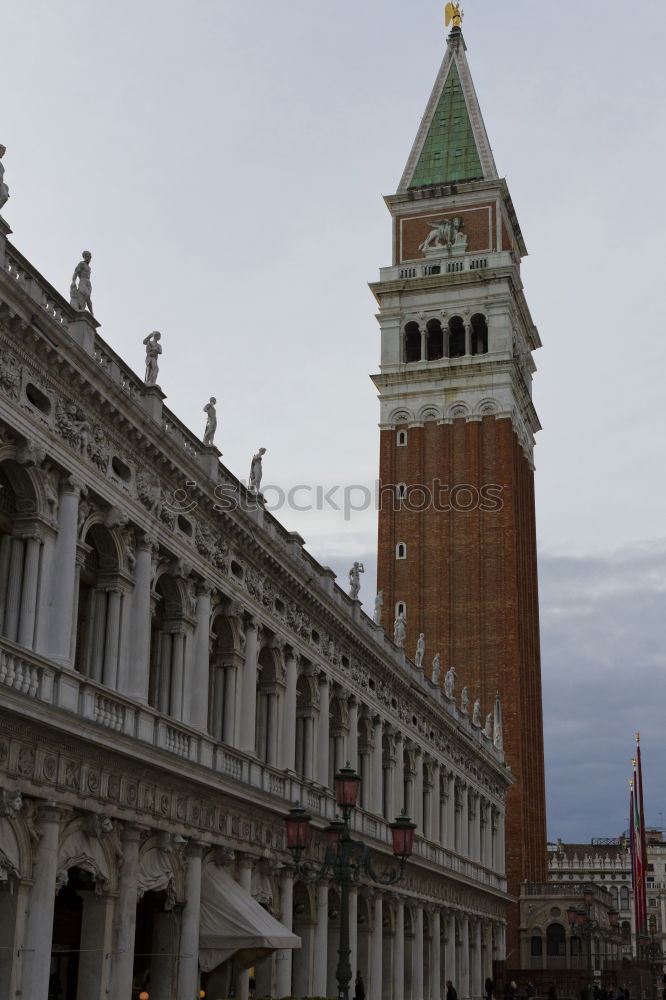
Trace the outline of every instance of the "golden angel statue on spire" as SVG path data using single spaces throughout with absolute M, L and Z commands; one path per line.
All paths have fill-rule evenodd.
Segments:
M 454 27 L 460 27 L 464 16 L 460 9 L 460 3 L 447 2 L 445 9 L 445 24 L 447 28 L 452 22 Z

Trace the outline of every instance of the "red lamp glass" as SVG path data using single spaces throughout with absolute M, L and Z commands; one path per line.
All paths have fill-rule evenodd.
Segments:
M 292 852 L 300 852 L 307 848 L 309 840 L 309 826 L 311 818 L 300 805 L 299 803 L 295 803 L 285 818 L 287 846 Z
M 361 782 L 361 778 L 351 766 L 349 762 L 335 775 L 335 792 L 336 802 L 339 807 L 350 809 L 355 807 L 357 803 L 358 791 Z
M 344 829 L 344 824 L 341 820 L 337 819 L 328 824 L 330 825 L 324 829 L 324 840 L 326 845 L 332 849 L 334 853 L 337 852 L 340 838 L 340 835 Z
M 593 888 L 589 887 L 585 887 L 583 894 L 584 902 L 587 907 L 591 906 L 593 902 L 594 896 L 594 892 Z
M 575 906 L 571 905 L 566 911 L 569 924 L 573 926 L 576 922 L 577 912 Z
M 395 822 L 389 825 L 392 837 L 394 855 L 403 861 L 410 857 L 413 852 L 413 847 L 416 824 L 412 822 L 404 809 L 400 816 L 396 818 Z

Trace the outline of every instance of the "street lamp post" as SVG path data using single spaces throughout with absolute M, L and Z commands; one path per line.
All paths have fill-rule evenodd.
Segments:
M 587 975 L 587 984 L 585 990 L 586 1000 L 590 1000 L 593 992 L 594 969 L 592 959 L 592 942 L 595 932 L 600 935 L 606 930 L 600 922 L 591 916 L 594 899 L 594 887 L 586 886 L 583 891 L 584 910 L 572 904 L 567 910 L 567 916 L 569 923 L 581 936 L 587 940 L 587 958 L 588 962 Z M 619 927 L 619 912 L 614 909 L 609 909 L 608 914 L 610 929 Z
M 349 896 L 351 884 L 363 876 L 378 884 L 389 885 L 397 883 L 403 877 L 407 861 L 412 854 L 415 826 L 404 812 L 390 826 L 394 854 L 399 866 L 388 866 L 378 873 L 373 869 L 368 845 L 352 838 L 350 823 L 351 814 L 356 805 L 361 778 L 348 763 L 335 776 L 335 798 L 341 813 L 324 831 L 325 845 L 324 859 L 321 865 L 301 859 L 308 845 L 310 817 L 297 802 L 285 818 L 287 845 L 292 854 L 297 873 L 307 881 L 315 882 L 325 877 L 332 877 L 340 889 L 340 918 L 338 960 L 336 971 L 339 1000 L 348 1000 L 352 971 L 350 960 L 349 921 Z

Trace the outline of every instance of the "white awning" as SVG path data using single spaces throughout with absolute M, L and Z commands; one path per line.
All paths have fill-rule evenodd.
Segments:
M 200 915 L 200 942 L 199 963 L 202 971 L 210 971 L 233 956 L 237 970 L 245 969 L 275 950 L 301 948 L 301 940 L 257 903 L 224 869 L 211 863 L 205 866 L 202 876 Z

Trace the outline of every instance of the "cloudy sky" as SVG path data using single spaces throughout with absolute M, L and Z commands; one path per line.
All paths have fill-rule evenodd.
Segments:
M 11 199 L 4 210 L 16 244 L 63 293 L 83 247 L 93 251 L 93 299 L 104 337 L 140 372 L 143 336 L 161 329 L 164 348 L 160 379 L 169 406 L 199 434 L 204 430 L 202 407 L 212 393 L 218 397 L 224 462 L 242 478 L 258 445 L 266 446 L 265 481 L 285 489 L 297 484 L 372 486 L 377 470 L 377 402 L 369 378 L 378 365 L 378 330 L 368 284 L 390 260 L 390 220 L 381 196 L 395 191 L 445 48 L 440 0 L 245 0 L 113 0 L 23 0 L 4 9 L 0 132 Z M 536 356 L 535 402 L 544 428 L 536 447 L 549 835 L 576 840 L 619 833 L 626 824 L 628 774 L 635 730 L 643 733 L 648 822 L 663 826 L 666 780 L 663 776 L 665 688 L 664 620 L 666 580 L 664 371 L 666 358 L 662 301 L 666 188 L 664 184 L 666 12 L 662 0 L 647 0 L 633 9 L 619 0 L 588 0 L 576 5 L 468 0 L 464 25 L 467 52 L 499 171 L 508 181 L 530 254 L 522 267 L 526 293 L 545 347 Z M 333 510 L 306 512 L 283 509 L 278 516 L 306 537 L 311 552 L 343 574 L 354 558 L 366 559 L 366 601 L 374 589 L 375 516 L 371 509 L 347 519 Z

